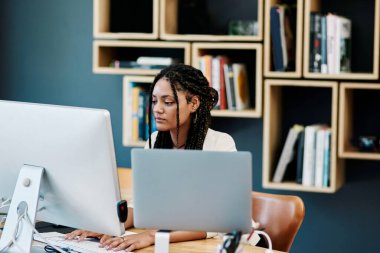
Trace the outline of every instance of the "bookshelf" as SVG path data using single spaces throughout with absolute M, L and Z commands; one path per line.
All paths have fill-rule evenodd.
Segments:
M 217 56 L 218 55 L 223 55 L 229 58 L 230 62 L 243 63 L 247 66 L 247 73 L 250 91 L 251 105 L 250 109 L 240 111 L 224 110 L 212 110 L 212 116 L 219 117 L 230 117 L 253 118 L 257 118 L 262 116 L 262 76 L 257 73 L 262 73 L 262 48 L 261 44 L 251 43 L 192 43 L 192 65 L 197 68 L 199 68 L 200 57 L 207 55 Z
M 239 4 L 232 0 L 217 1 L 206 0 L 196 1 L 161 0 L 160 11 L 160 38 L 166 40 L 204 41 L 262 41 L 263 35 L 263 0 L 239 0 Z M 257 33 L 252 35 L 228 35 L 228 28 L 230 20 L 251 20 L 257 22 Z
M 295 43 L 295 69 L 292 71 L 284 71 L 282 72 L 273 70 L 273 56 L 272 52 L 271 29 L 271 20 L 270 13 L 271 7 L 275 6 L 279 4 L 283 3 L 283 1 L 277 0 L 265 0 L 265 15 L 266 21 L 264 24 L 265 29 L 264 30 L 264 76 L 274 78 L 278 77 L 281 78 L 300 78 L 302 74 L 302 60 L 303 38 L 303 24 L 304 2 L 303 0 L 299 0 L 287 1 L 287 4 L 294 5 L 296 6 L 296 26 L 293 32 Z
M 125 67 L 127 68 L 119 67 L 119 68 L 110 66 L 114 60 L 127 61 L 136 61 L 139 56 L 170 57 L 178 59 L 181 63 L 190 64 L 190 43 L 186 42 L 147 41 L 130 41 L 98 40 L 93 41 L 93 73 L 112 74 L 139 75 L 156 75 L 161 69 L 145 69 L 137 67 L 138 68 Z
M 359 151 L 357 145 L 354 145 L 359 136 L 374 136 L 379 138 L 380 116 L 376 103 L 380 100 L 380 83 L 369 84 L 356 82 L 358 83 L 341 83 L 340 88 L 340 100 L 339 109 L 340 113 L 339 118 L 339 157 L 349 159 L 380 160 L 380 152 L 369 152 Z
M 379 14 L 380 10 L 380 0 L 351 1 L 349 2 L 342 0 L 331 1 L 325 0 L 305 0 L 305 19 L 304 36 L 305 40 L 304 47 L 304 64 L 303 72 L 305 77 L 313 79 L 326 79 L 359 80 L 375 80 L 379 78 L 379 48 L 380 18 Z M 352 21 L 352 32 L 351 68 L 351 72 L 347 73 L 331 74 L 327 74 L 310 72 L 309 68 L 310 46 L 310 12 L 320 12 L 324 14 L 333 13 L 347 17 Z M 363 22 L 363 15 L 357 15 L 358 11 L 365 13 L 365 18 L 366 22 Z M 373 33 L 367 31 L 369 26 Z
M 177 0 L 148 0 L 136 1 L 94 0 L 93 73 L 126 75 L 123 79 L 123 87 L 132 82 L 149 85 L 160 69 L 146 69 L 137 67 L 125 68 L 112 67 L 113 60 L 134 61 L 140 56 L 173 57 L 183 63 L 192 65 L 199 68 L 199 59 L 205 55 L 226 55 L 234 62 L 246 63 L 250 86 L 251 108 L 243 111 L 217 110 L 211 111 L 214 117 L 255 119 L 263 117 L 263 187 L 271 189 L 327 193 L 335 193 L 344 183 L 344 159 L 357 159 L 380 160 L 380 153 L 360 152 L 351 144 L 351 139 L 358 135 L 376 135 L 380 125 L 376 102 L 380 97 L 379 69 L 380 39 L 380 0 L 347 1 L 343 0 L 240 0 L 238 2 L 231 0 L 214 1 L 208 0 L 181 1 Z M 330 124 L 331 130 L 330 183 L 328 187 L 310 187 L 292 182 L 272 183 L 272 177 L 289 128 L 296 123 L 307 125 L 320 122 Z M 348 17 L 352 22 L 352 42 L 351 73 L 327 74 L 309 72 L 310 51 L 310 12 L 318 11 L 324 14 L 333 13 Z M 296 5 L 295 54 L 295 70 L 280 72 L 274 70 L 272 66 L 270 8 L 280 3 Z M 228 35 L 229 20 L 253 20 L 257 22 L 257 33 L 252 35 Z M 144 146 L 143 142 L 133 142 L 126 138 L 129 129 L 125 114 L 125 106 L 131 102 L 131 96 L 123 88 L 123 146 Z M 117 8 L 118 4 L 123 4 L 126 8 Z M 361 101 L 373 102 L 369 105 Z M 126 16 L 124 9 L 131 14 Z
M 336 145 L 338 122 L 338 83 L 331 81 L 321 81 L 276 79 L 265 79 L 264 101 L 263 152 L 263 188 L 316 192 L 333 193 L 341 187 L 344 180 L 343 161 L 338 158 Z M 326 123 L 331 127 L 330 168 L 330 183 L 328 187 L 314 187 L 306 186 L 292 182 L 273 183 L 272 179 L 279 155 L 282 150 L 286 136 L 290 128 L 293 124 L 310 125 L 317 123 Z
M 122 1 L 108 0 L 94 0 L 93 5 L 93 37 L 99 39 L 157 39 L 158 35 L 159 0 Z
M 133 76 L 129 75 L 123 77 L 123 145 L 130 147 L 144 147 L 146 142 L 147 141 L 141 140 L 132 140 L 137 138 L 134 138 L 131 136 L 134 134 L 132 130 L 132 101 L 131 87 L 133 84 L 144 87 L 148 90 L 154 79 L 154 76 Z

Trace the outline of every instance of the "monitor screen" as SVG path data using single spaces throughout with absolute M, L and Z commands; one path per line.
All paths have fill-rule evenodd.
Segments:
M 111 235 L 122 235 L 125 226 L 119 220 L 117 212 L 117 204 L 120 200 L 120 195 L 114 149 L 113 139 L 109 112 L 105 110 L 7 101 L 0 101 L 0 174 L 0 199 L 5 200 L 12 197 L 20 170 L 25 165 L 43 168 L 36 219 L 38 220 Z

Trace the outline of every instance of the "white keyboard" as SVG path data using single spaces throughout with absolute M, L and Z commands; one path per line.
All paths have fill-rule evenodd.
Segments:
M 49 232 L 47 233 L 41 233 L 42 237 L 46 240 L 44 240 L 40 237 L 38 235 L 34 235 L 34 240 L 42 242 L 46 241 L 55 246 L 61 247 L 64 248 L 69 248 L 75 251 L 83 253 L 107 253 L 112 252 L 119 253 L 123 252 L 124 253 L 127 251 L 119 251 L 107 250 L 103 248 L 99 248 L 100 243 L 92 240 L 90 239 L 81 241 L 73 240 L 65 240 L 64 238 L 65 234 L 60 233 L 56 232 Z M 135 233 L 127 231 L 124 235 L 135 234 Z

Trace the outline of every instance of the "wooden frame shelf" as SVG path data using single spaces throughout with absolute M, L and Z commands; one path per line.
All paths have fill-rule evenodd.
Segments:
M 160 38 L 166 40 L 215 41 L 261 41 L 263 36 L 263 0 L 245 0 L 247 4 L 241 3 L 238 6 L 236 5 L 228 7 L 225 3 L 217 1 L 212 2 L 219 5 L 208 8 L 204 6 L 200 6 L 193 15 L 189 15 L 186 19 L 192 30 L 198 23 L 204 30 L 207 25 L 216 23 L 217 26 L 226 26 L 226 20 L 235 18 L 237 12 L 239 12 L 239 16 L 246 15 L 242 18 L 248 19 L 245 17 L 253 14 L 247 10 L 251 10 L 251 8 L 247 8 L 246 5 L 256 7 L 257 13 L 255 11 L 258 29 L 258 33 L 255 35 L 230 35 L 204 34 L 199 31 L 186 31 L 180 34 L 181 28 L 180 4 L 179 0 L 161 0 L 160 11 Z M 214 22 L 201 20 L 202 14 L 208 16 L 212 16 L 212 21 Z M 213 10 L 213 13 L 202 13 L 199 11 L 205 11 L 208 9 Z M 185 9 L 187 12 L 197 7 L 191 6 Z M 205 0 L 206 1 L 198 1 L 206 6 L 209 2 Z M 189 19 L 195 19 L 193 20 L 187 20 Z
M 356 138 L 360 135 L 373 135 L 380 138 L 378 130 L 380 126 L 379 115 L 376 105 L 380 99 L 380 83 L 373 84 L 363 83 L 341 83 L 340 88 L 339 120 L 339 157 L 343 158 L 352 159 L 375 160 L 380 160 L 380 152 L 360 152 L 352 143 L 351 139 L 355 136 Z
M 267 79 L 265 82 L 264 126 L 263 141 L 263 188 L 328 193 L 333 193 L 341 187 L 344 181 L 343 160 L 338 159 L 336 145 L 337 141 L 338 89 L 338 83 L 325 81 L 289 80 L 279 80 Z M 316 123 L 328 123 L 331 127 L 330 183 L 328 187 L 311 187 L 293 182 L 273 183 L 272 179 L 277 160 L 283 146 L 283 143 L 290 128 L 294 124 L 309 125 Z M 317 108 L 312 106 L 317 104 Z
M 168 57 L 179 58 L 180 62 L 186 64 L 190 64 L 190 49 L 191 51 L 190 43 L 184 42 L 171 42 L 149 41 L 121 41 L 99 40 L 93 43 L 93 73 L 114 74 L 145 75 L 154 75 L 159 73 L 160 69 L 125 68 L 116 68 L 110 66 L 113 60 L 118 60 L 135 61 L 140 56 Z
M 159 5 L 159 0 L 122 1 L 104 0 L 93 0 L 93 37 L 99 39 L 158 39 Z
M 224 55 L 230 58 L 231 62 L 241 62 L 247 64 L 247 70 L 248 80 L 250 84 L 254 83 L 254 89 L 250 89 L 251 99 L 254 105 L 252 109 L 240 111 L 224 110 L 213 110 L 212 115 L 216 117 L 233 117 L 256 118 L 263 116 L 262 115 L 262 45 L 257 43 L 203 43 L 193 43 L 192 48 L 192 65 L 199 69 L 199 65 L 200 57 L 207 54 L 214 55 Z
M 153 76 L 124 76 L 123 79 L 123 145 L 130 147 L 144 147 L 146 142 L 147 141 L 132 141 L 132 103 L 132 96 L 130 87 L 132 83 L 136 83 L 142 85 L 148 89 L 153 82 L 154 78 Z
M 296 36 L 295 45 L 295 71 L 283 71 L 285 72 L 274 71 L 272 68 L 272 44 L 271 40 L 270 17 L 270 9 L 274 6 L 282 2 L 283 1 L 277 0 L 265 0 L 265 15 L 266 19 L 264 27 L 264 77 L 285 78 L 298 78 L 302 76 L 302 57 L 303 35 L 303 22 L 304 0 L 293 0 L 297 7 L 296 28 L 295 32 Z
M 379 78 L 379 48 L 380 18 L 379 14 L 380 10 L 380 0 L 345 1 L 341 0 L 332 1 L 326 0 L 305 0 L 305 15 L 304 39 L 305 43 L 304 50 L 304 65 L 303 72 L 305 77 L 315 79 L 342 79 L 351 80 L 355 79 L 362 80 L 375 80 Z M 330 12 L 345 16 L 352 20 L 352 35 L 351 66 L 352 72 L 335 74 L 330 74 L 310 72 L 309 68 L 310 48 L 310 12 L 317 11 L 326 14 Z M 368 22 L 373 31 L 373 33 L 367 33 Z M 356 15 L 357 11 L 363 13 L 362 15 Z M 362 22 L 364 17 L 367 22 Z

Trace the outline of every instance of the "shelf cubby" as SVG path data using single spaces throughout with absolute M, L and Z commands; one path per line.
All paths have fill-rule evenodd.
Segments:
M 112 67 L 112 62 L 116 60 L 121 61 L 136 61 L 139 56 L 160 57 L 169 57 L 177 59 L 181 63 L 190 64 L 190 43 L 184 42 L 173 42 L 151 41 L 122 41 L 98 40 L 93 43 L 93 73 L 112 74 L 146 75 L 156 75 L 161 69 L 151 69 L 124 67 Z
M 161 0 L 160 13 L 160 38 L 166 40 L 179 40 L 202 41 L 261 41 L 263 36 L 263 0 L 242 0 L 237 4 L 232 0 L 224 0 L 218 1 L 212 0 L 190 1 L 168 0 Z M 241 20 L 245 21 L 249 20 L 257 22 L 257 33 L 252 35 L 228 35 L 229 22 L 233 20 Z
M 333 1 L 325 0 L 305 0 L 305 12 L 304 16 L 305 20 L 304 35 L 304 67 L 303 72 L 305 77 L 316 79 L 334 79 L 351 80 L 355 79 L 364 80 L 375 80 L 379 78 L 379 48 L 380 18 L 379 14 L 380 10 L 380 0 L 371 0 L 353 1 L 337 0 Z M 351 46 L 351 72 L 335 74 L 329 74 L 313 72 L 309 71 L 310 45 L 310 12 L 319 12 L 323 14 L 334 13 L 338 15 L 344 16 L 351 20 Z
M 342 185 L 344 180 L 343 160 L 337 158 L 337 149 L 336 145 L 337 141 L 338 89 L 338 83 L 330 81 L 321 81 L 265 79 L 264 103 L 263 164 L 263 188 L 314 192 L 333 193 L 339 189 Z M 272 182 L 273 174 L 289 130 L 294 124 L 300 124 L 306 126 L 316 123 L 327 123 L 331 128 L 330 182 L 328 187 L 305 186 L 292 181 L 277 183 Z
M 101 39 L 158 39 L 159 5 L 159 0 L 141 0 L 137 1 L 131 0 L 93 0 L 93 32 L 94 38 Z
M 250 109 L 238 111 L 239 110 L 212 110 L 212 116 L 219 117 L 230 117 L 253 118 L 257 118 L 262 116 L 262 45 L 257 43 L 193 43 L 192 48 L 192 65 L 199 69 L 200 67 L 199 63 L 202 56 L 207 55 L 217 56 L 218 55 L 223 55 L 228 57 L 231 63 L 245 63 L 247 70 L 247 77 L 249 85 L 250 97 L 250 102 L 251 106 Z
M 130 147 L 144 147 L 146 142 L 145 140 L 133 140 L 132 133 L 132 101 L 131 86 L 133 85 L 143 87 L 148 91 L 155 77 L 151 76 L 124 76 L 123 79 L 123 145 Z
M 359 151 L 357 145 L 353 144 L 358 141 L 358 136 L 374 136 L 380 139 L 380 114 L 378 109 L 378 102 L 380 99 L 380 83 L 340 83 L 340 90 L 339 121 L 339 144 L 338 146 L 340 158 L 352 159 L 375 160 L 380 160 L 380 152 L 367 152 Z
M 264 37 L 264 77 L 283 78 L 297 78 L 301 77 L 302 73 L 302 58 L 303 36 L 303 13 L 304 9 L 303 0 L 289 0 L 285 1 L 279 0 L 265 0 L 265 14 Z M 281 4 L 296 5 L 296 12 L 293 14 L 296 14 L 296 25 L 293 36 L 295 45 L 294 50 L 295 55 L 294 58 L 295 62 L 295 66 L 294 70 L 290 71 L 275 71 L 273 68 L 273 55 L 272 51 L 271 30 L 271 20 L 270 13 L 271 7 L 278 5 Z

